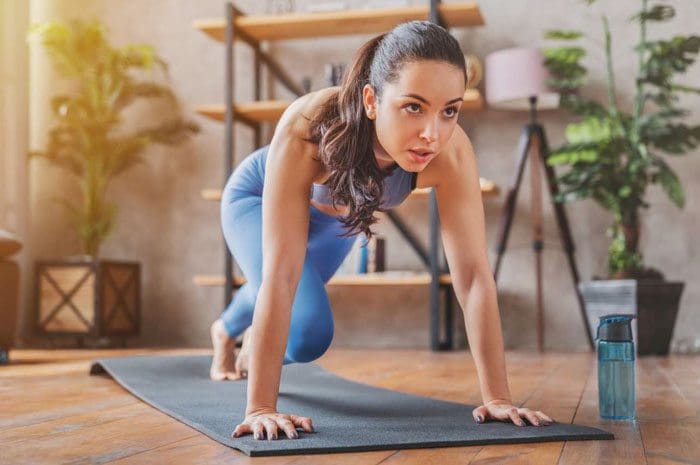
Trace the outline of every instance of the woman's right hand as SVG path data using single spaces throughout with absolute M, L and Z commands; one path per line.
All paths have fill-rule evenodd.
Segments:
M 278 428 L 286 433 L 288 438 L 293 439 L 298 438 L 297 427 L 301 427 L 306 432 L 314 432 L 311 418 L 279 413 L 274 410 L 264 410 L 247 414 L 243 422 L 237 425 L 231 436 L 234 438 L 240 437 L 246 433 L 252 433 L 255 439 L 264 439 L 266 431 L 268 440 L 278 439 Z

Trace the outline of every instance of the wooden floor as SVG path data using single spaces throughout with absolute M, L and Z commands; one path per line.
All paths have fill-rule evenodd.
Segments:
M 209 350 L 139 350 L 97 351 L 12 351 L 10 366 L 0 366 L 0 464 L 108 463 L 113 464 L 349 464 L 537 464 L 700 464 L 700 356 L 645 357 L 638 359 L 638 422 L 599 421 L 597 406 L 597 372 L 594 354 L 508 352 L 506 358 L 512 394 L 516 404 L 545 412 L 558 421 L 601 427 L 614 433 L 617 439 L 610 441 L 581 441 L 459 447 L 252 458 L 218 443 L 136 399 L 107 376 L 87 375 L 90 360 L 95 357 L 149 353 L 209 354 Z M 480 402 L 478 383 L 472 359 L 468 352 L 437 353 L 413 350 L 356 350 L 331 348 L 318 362 L 323 367 L 349 379 L 399 391 L 475 405 Z M 231 418 L 232 428 L 239 419 Z

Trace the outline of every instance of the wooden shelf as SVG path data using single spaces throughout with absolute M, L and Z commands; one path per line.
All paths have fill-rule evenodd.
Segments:
M 194 284 L 204 287 L 216 287 L 224 285 L 224 275 L 195 275 L 193 279 Z M 239 287 L 246 283 L 246 278 L 239 276 L 234 276 L 233 282 L 235 287 Z
M 292 102 L 288 101 L 274 100 L 270 101 L 262 101 L 237 104 L 234 105 L 234 114 L 239 118 L 250 121 L 259 123 L 266 122 L 273 122 L 277 121 L 285 110 Z M 461 108 L 461 112 L 468 111 L 475 111 L 482 110 L 485 106 L 483 98 L 478 89 L 467 89 L 464 95 L 464 101 Z M 199 105 L 195 107 L 196 112 L 205 117 L 222 122 L 225 120 L 225 105 L 210 104 L 208 105 Z
M 397 8 L 352 10 L 311 13 L 296 13 L 277 15 L 237 16 L 234 23 L 234 30 L 239 34 L 255 41 L 295 39 L 342 35 L 384 33 L 400 23 L 413 20 L 427 20 L 430 12 L 429 6 L 413 6 Z M 437 8 L 448 27 L 484 26 L 484 21 L 477 3 L 470 2 L 457 4 L 440 4 Z M 194 27 L 219 41 L 224 41 L 226 25 L 225 18 L 194 20 Z
M 482 178 L 480 178 L 480 183 L 482 196 L 496 196 L 500 191 L 493 181 Z M 222 190 L 212 188 L 210 189 L 204 189 L 201 191 L 201 195 L 204 200 L 213 201 L 220 201 L 222 196 Z M 430 194 L 432 188 L 418 188 L 412 191 L 409 197 L 417 197 L 426 196 Z
M 278 120 L 284 111 L 292 102 L 276 100 L 270 101 L 262 101 L 239 104 L 234 104 L 234 113 L 236 117 L 256 122 L 274 122 Z M 225 105 L 211 104 L 213 105 L 197 105 L 195 108 L 196 112 L 213 120 L 223 122 L 225 119 Z
M 431 281 L 431 277 L 429 273 L 423 272 L 401 271 L 389 271 L 387 272 L 381 272 L 351 275 L 335 275 L 329 280 L 328 285 L 345 286 L 384 286 L 407 285 L 429 285 Z M 224 275 L 198 275 L 193 278 L 193 282 L 197 285 L 205 287 L 213 287 L 224 286 Z M 441 274 L 440 279 L 440 285 L 448 285 L 452 283 L 450 274 Z M 234 276 L 234 286 L 239 287 L 246 283 L 246 279 L 241 276 Z

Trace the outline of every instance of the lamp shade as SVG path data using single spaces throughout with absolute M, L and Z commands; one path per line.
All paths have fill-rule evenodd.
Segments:
M 559 94 L 549 88 L 546 83 L 550 76 L 543 62 L 543 56 L 540 50 L 536 48 L 511 48 L 494 52 L 488 55 L 485 61 L 486 99 L 490 107 L 509 110 L 530 110 L 530 97 L 537 97 L 537 109 L 548 109 L 557 108 L 559 104 Z

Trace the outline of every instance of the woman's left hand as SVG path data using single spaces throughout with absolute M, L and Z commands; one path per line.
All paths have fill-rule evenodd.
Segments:
M 483 405 L 478 407 L 473 410 L 473 416 L 477 423 L 482 423 L 489 419 L 504 421 L 510 421 L 519 426 L 525 426 L 525 423 L 521 417 L 526 418 L 533 426 L 547 426 L 552 424 L 553 420 L 541 411 L 536 411 L 526 408 L 519 408 L 512 405 L 509 401 L 501 400 L 492 400 Z

